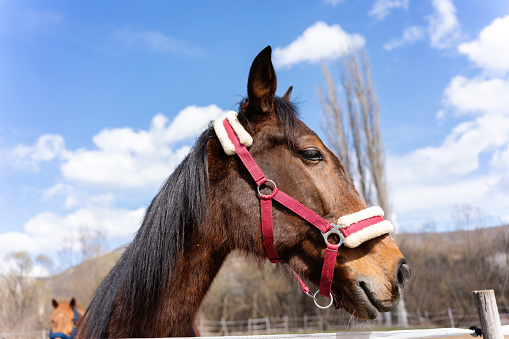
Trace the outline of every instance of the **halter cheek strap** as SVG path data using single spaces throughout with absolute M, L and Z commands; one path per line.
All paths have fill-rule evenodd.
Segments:
M 247 149 L 253 143 L 253 139 L 240 123 L 235 112 L 230 111 L 225 119 L 219 119 L 214 122 L 214 128 L 226 154 L 231 155 L 237 154 L 257 185 L 260 198 L 262 232 L 264 247 L 269 260 L 273 263 L 285 262 L 279 258 L 274 248 L 273 235 L 272 208 L 272 199 L 289 209 L 320 230 L 326 244 L 326 252 L 322 271 L 319 291 L 321 296 L 331 297 L 331 306 L 332 302 L 331 289 L 336 259 L 339 247 L 343 244 L 348 247 L 355 247 L 368 240 L 393 231 L 392 223 L 383 219 L 383 210 L 379 207 L 372 207 L 339 218 L 337 224 L 331 224 L 311 210 L 279 189 L 273 181 L 266 178 Z M 291 267 L 289 268 L 298 280 L 303 292 L 311 296 L 316 301 L 315 294 L 311 295 L 309 289 Z M 265 195 L 260 193 L 260 187 L 264 185 L 268 186 L 273 186 L 271 194 Z M 333 244 L 328 241 L 330 234 L 336 234 L 340 240 L 339 244 Z

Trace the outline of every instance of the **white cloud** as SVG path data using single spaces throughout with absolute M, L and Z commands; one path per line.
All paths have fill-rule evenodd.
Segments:
M 210 121 L 221 115 L 227 113 L 215 105 L 210 105 L 205 107 L 192 106 L 188 106 L 177 115 L 170 126 L 169 125 L 165 132 L 165 141 L 170 143 L 173 142 L 177 142 L 184 139 L 197 136 L 199 131 L 204 129 Z
M 424 27 L 418 26 L 412 26 L 405 29 L 401 38 L 397 39 L 392 39 L 383 45 L 384 49 L 390 51 L 395 48 L 405 45 L 410 44 L 416 41 L 424 39 L 426 35 L 426 31 Z
M 94 205 L 103 206 L 108 206 L 113 205 L 113 204 L 115 200 L 115 196 L 110 192 L 106 193 L 91 197 L 90 200 Z
M 361 47 L 365 45 L 365 40 L 363 36 L 359 34 L 349 34 L 342 29 L 339 25 L 329 25 L 323 22 L 317 22 L 305 30 L 302 35 L 285 47 L 279 47 L 275 48 L 273 58 L 274 66 L 282 68 L 289 68 L 296 64 L 303 62 L 317 63 L 323 59 L 336 59 L 349 52 L 353 49 Z
M 24 226 L 24 231 L 0 234 L 0 255 L 13 251 L 28 251 L 32 253 L 56 252 L 67 238 L 76 238 L 80 227 L 84 226 L 106 232 L 107 237 L 128 241 L 139 227 L 145 208 L 126 208 L 118 207 L 115 192 L 122 192 L 121 200 L 128 200 L 130 204 L 145 206 L 152 196 L 139 196 L 141 192 L 156 190 L 172 172 L 174 168 L 187 154 L 194 140 L 210 121 L 226 112 L 213 104 L 205 107 L 189 106 L 184 109 L 171 121 L 161 113 L 154 116 L 148 129 L 135 131 L 131 128 L 111 128 L 102 130 L 92 138 L 96 148 L 71 150 L 66 149 L 64 138 L 58 135 L 42 135 L 33 146 L 18 145 L 10 154 L 18 160 L 35 166 L 45 162 L 52 161 L 60 163 L 61 175 L 53 186 L 40 193 L 40 197 L 48 204 L 57 200 L 68 210 L 67 214 L 61 215 L 51 212 L 41 212 L 29 219 Z
M 384 19 L 388 15 L 389 15 L 391 10 L 397 8 L 408 9 L 409 0 L 376 0 L 372 8 L 369 13 L 370 16 L 374 16 L 380 20 Z
M 506 162 L 509 158 L 507 148 L 509 144 L 509 117 L 502 115 L 487 115 L 462 123 L 455 127 L 440 146 L 421 148 L 402 156 L 390 156 L 387 160 L 387 172 L 396 212 L 407 220 L 416 220 L 420 223 L 435 220 L 442 226 L 448 222 L 450 215 L 450 207 L 459 204 L 467 204 L 478 207 L 496 219 L 506 210 L 509 199 L 509 179 Z
M 112 208 L 96 207 L 83 208 L 64 216 L 60 216 L 49 212 L 43 212 L 36 215 L 29 220 L 24 226 L 24 232 L 11 232 L 0 234 L 0 249 L 3 254 L 11 252 L 24 251 L 28 251 L 32 253 L 54 252 L 60 249 L 58 244 L 64 244 L 66 239 L 74 239 L 77 247 L 78 245 L 77 239 L 79 232 L 79 228 L 85 226 L 92 230 L 100 230 L 106 233 L 108 237 L 132 238 L 133 234 L 137 231 L 144 213 L 144 208 L 131 210 Z
M 476 40 L 466 43 L 461 44 L 457 47 L 459 52 L 467 55 L 469 59 L 480 67 L 489 72 L 498 73 L 504 73 L 509 71 L 509 16 L 495 19 L 492 23 L 483 29 Z
M 491 115 L 489 116 L 482 116 L 472 121 L 463 122 L 455 127 L 440 146 L 420 148 L 402 157 L 392 157 L 390 161 L 391 173 L 397 173 L 397 182 L 442 182 L 472 173 L 480 167 L 480 155 L 484 152 L 492 152 L 509 143 L 509 117 L 502 115 Z
M 66 209 L 73 209 L 82 206 L 97 206 L 106 207 L 113 206 L 115 200 L 115 195 L 111 192 L 106 192 L 102 191 L 97 194 L 90 193 L 85 191 L 81 188 L 70 184 L 64 184 L 63 182 L 59 182 L 42 193 L 42 200 L 46 202 L 57 201 L 61 201 Z
M 461 37 L 460 25 L 456 15 L 456 9 L 451 0 L 433 0 L 432 2 L 434 9 L 433 13 L 428 18 L 429 24 L 428 28 L 431 46 L 440 49 L 444 49 L 452 47 L 456 43 L 458 42 Z
M 150 30 L 141 30 L 137 31 L 125 28 L 116 30 L 111 33 L 111 38 L 115 41 L 129 48 L 144 49 L 158 53 L 175 53 L 190 56 L 205 56 L 205 51 L 198 47 L 191 44 L 166 35 L 162 32 Z
M 383 48 L 389 51 L 402 46 L 407 45 L 419 40 L 423 40 L 429 38 L 431 46 L 438 49 L 444 49 L 454 47 L 463 37 L 460 24 L 456 16 L 456 9 L 451 0 L 432 0 L 433 10 L 432 14 L 425 17 L 428 23 L 427 27 L 421 26 L 413 26 L 409 27 L 404 30 L 401 38 L 394 38 L 384 44 Z
M 341 3 L 345 1 L 346 0 L 324 0 L 325 3 L 333 6 L 334 7 L 335 7 Z
M 445 111 L 441 109 L 437 112 L 437 113 L 435 117 L 436 117 L 436 119 L 440 121 L 444 119 L 446 115 Z
M 491 160 L 490 164 L 498 170 L 500 171 L 509 172 L 509 145 L 503 150 L 497 150 Z
M 500 203 L 509 198 L 506 194 L 492 194 L 491 190 L 498 182 L 501 176 L 492 174 L 470 178 L 462 178 L 458 180 L 451 180 L 443 182 L 437 182 L 431 179 L 427 181 L 419 182 L 410 182 L 398 180 L 396 172 L 390 179 L 390 184 L 395 194 L 393 194 L 393 204 L 396 208 L 399 217 L 403 216 L 407 220 L 413 220 L 419 223 L 423 223 L 433 220 L 440 224 L 439 226 L 447 226 L 450 219 L 450 208 L 455 205 L 460 204 L 466 204 L 478 207 L 492 214 L 499 213 L 508 209 Z M 410 231 L 408 224 L 403 226 L 404 230 Z M 388 160 L 390 165 L 391 160 Z
M 24 164 L 31 167 L 35 170 L 37 170 L 40 163 L 45 161 L 49 161 L 59 157 L 63 157 L 66 153 L 65 146 L 65 142 L 63 136 L 57 135 L 46 134 L 39 137 L 35 144 L 32 146 L 19 145 L 12 150 L 12 155 L 20 160 L 22 160 Z
M 178 144 L 196 137 L 206 127 L 209 121 L 226 112 L 215 105 L 210 105 L 205 107 L 189 106 L 182 110 L 171 123 L 164 115 L 158 114 L 154 117 L 148 130 L 135 131 L 131 128 L 112 128 L 103 130 L 93 137 L 93 141 L 97 148 L 89 150 L 83 148 L 73 151 L 65 149 L 65 142 L 62 136 L 56 135 L 42 135 L 33 146 L 18 145 L 14 150 L 13 155 L 31 165 L 35 169 L 38 164 L 58 158 L 61 162 L 60 170 L 64 178 L 73 182 L 90 183 L 105 187 L 135 187 L 158 186 L 182 160 L 191 148 L 188 144 L 177 146 Z M 76 203 L 76 197 L 68 194 L 67 207 L 73 207 Z M 46 191 L 47 198 L 56 192 Z M 65 188 L 56 186 L 54 190 Z
M 64 177 L 69 180 L 96 184 L 105 187 L 141 187 L 159 184 L 171 173 L 177 164 L 183 159 L 190 149 L 189 146 L 183 146 L 175 151 L 164 145 L 158 154 L 150 153 L 143 153 L 117 152 L 106 149 L 93 150 L 89 151 L 85 150 L 74 152 L 69 156 L 67 161 L 61 166 L 61 170 Z M 115 135 L 115 130 L 111 132 Z
M 183 159 L 190 149 L 189 145 L 174 148 L 175 144 L 197 136 L 207 125 L 210 120 L 226 112 L 214 105 L 205 107 L 189 106 L 180 112 L 170 124 L 164 115 L 159 114 L 154 117 L 148 130 L 134 131 L 130 128 L 110 129 L 105 129 L 92 138 L 98 149 L 92 150 L 79 150 L 68 154 L 67 160 L 61 167 L 64 177 L 71 180 L 98 184 L 104 186 L 129 187 L 143 187 L 153 185 L 160 185 L 163 181 Z
M 480 75 L 470 78 L 459 75 L 452 78 L 443 93 L 443 107 L 437 115 L 437 119 L 445 119 L 447 111 L 452 111 L 455 116 L 460 116 L 464 121 L 456 125 L 439 146 L 419 148 L 403 156 L 392 155 L 388 159 L 388 168 L 389 180 L 394 191 L 394 201 L 397 212 L 407 218 L 412 216 L 426 220 L 442 220 L 448 217 L 450 207 L 456 204 L 468 204 L 479 207 L 493 217 L 495 223 L 506 214 L 509 198 L 509 107 L 509 77 L 504 74 L 504 62 L 484 55 L 499 53 L 495 41 L 500 41 L 501 26 L 506 24 L 505 18 L 496 20 L 482 31 L 478 39 L 470 43 L 461 45 L 459 50 L 465 54 L 483 70 Z M 505 53 L 507 46 L 500 43 L 501 54 Z M 443 27 L 458 27 L 454 24 Z M 501 72 L 502 76 L 492 77 Z
M 444 103 L 454 108 L 456 113 L 463 115 L 470 113 L 487 114 L 502 114 L 509 115 L 509 79 L 500 78 L 484 79 L 480 77 L 471 79 L 461 76 L 454 76 L 451 80 L 444 92 Z
M 509 92 L 509 80 L 497 79 L 484 80 L 479 78 L 468 79 L 460 75 L 452 78 L 444 93 L 443 104 L 458 114 L 468 117 L 474 115 L 475 119 L 465 121 L 457 125 L 444 140 L 440 146 L 420 148 L 402 157 L 391 157 L 390 164 L 391 168 L 390 172 L 397 173 L 397 181 L 410 183 L 421 182 L 442 182 L 467 175 L 479 169 L 480 165 L 480 155 L 485 154 L 492 154 L 493 162 L 500 163 L 506 156 L 502 149 L 509 144 L 509 100 L 505 94 Z

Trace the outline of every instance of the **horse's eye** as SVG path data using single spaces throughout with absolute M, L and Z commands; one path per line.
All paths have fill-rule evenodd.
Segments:
M 298 152 L 300 155 L 309 160 L 314 161 L 321 161 L 324 159 L 323 155 L 318 149 L 314 148 L 309 148 Z

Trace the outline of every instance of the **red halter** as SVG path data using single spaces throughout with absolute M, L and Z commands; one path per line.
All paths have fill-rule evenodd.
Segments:
M 333 226 L 324 219 L 314 212 L 277 188 L 274 182 L 266 178 L 245 146 L 240 143 L 236 134 L 227 119 L 223 119 L 223 124 L 227 133 L 229 138 L 235 147 L 236 152 L 239 157 L 257 185 L 261 204 L 261 217 L 263 241 L 266 253 L 272 263 L 284 262 L 278 256 L 275 251 L 273 241 L 272 198 L 289 209 L 316 227 L 323 233 L 327 243 L 327 250 L 322 271 L 320 286 L 320 295 L 328 297 L 331 297 L 331 288 L 334 271 L 334 267 L 339 246 L 344 238 L 343 234 L 339 232 L 333 232 L 339 235 L 341 240 L 339 244 L 332 244 L 328 242 L 325 235 L 332 233 Z M 260 187 L 270 181 L 274 186 L 271 194 L 267 195 L 261 194 Z M 293 269 L 291 270 L 298 279 L 304 293 L 309 294 L 310 290 L 303 282 Z
M 273 199 L 290 210 L 320 230 L 326 244 L 326 252 L 323 264 L 319 290 L 313 294 L 294 270 L 289 268 L 298 280 L 303 292 L 313 298 L 317 307 L 326 308 L 332 305 L 333 301 L 331 290 L 334 272 L 334 268 L 339 247 L 344 243 L 349 247 L 355 247 L 367 240 L 390 232 L 394 229 L 391 223 L 383 219 L 383 211 L 378 207 L 373 207 L 339 218 L 338 225 L 328 222 L 320 216 L 296 200 L 277 188 L 274 182 L 266 178 L 247 149 L 245 145 L 240 142 L 237 133 L 229 122 L 230 117 L 221 121 L 216 121 L 215 125 L 216 133 L 228 155 L 236 153 L 256 183 L 260 199 L 262 232 L 263 242 L 266 254 L 272 263 L 283 263 L 288 264 L 279 258 L 274 248 L 273 237 L 272 204 Z M 318 305 L 315 297 L 318 292 L 323 296 L 332 298 L 330 304 L 325 307 Z M 265 195 L 260 192 L 260 187 L 269 182 L 273 187 L 271 194 Z M 328 236 L 335 233 L 340 239 L 338 244 L 329 243 Z M 247 133 L 236 120 L 235 113 L 231 111 L 235 124 L 240 125 L 241 133 Z M 233 145 L 225 146 L 226 136 Z M 217 122 L 221 124 L 226 134 L 220 131 Z M 229 148 L 233 146 L 234 150 Z

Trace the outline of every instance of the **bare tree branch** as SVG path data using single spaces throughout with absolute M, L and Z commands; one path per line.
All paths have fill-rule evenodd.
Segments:
M 365 50 L 358 50 L 350 54 L 345 55 L 339 63 L 343 96 L 345 99 L 347 114 L 343 113 L 344 109 L 338 98 L 337 89 L 327 65 L 323 62 L 322 67 L 327 90 L 327 96 L 320 89 L 319 94 L 324 114 L 324 123 L 322 127 L 329 143 L 333 145 L 332 149 L 337 155 L 343 164 L 347 173 L 359 188 L 360 193 L 369 205 L 378 204 L 385 212 L 387 218 L 391 217 L 385 170 L 385 155 L 380 126 L 379 108 L 376 90 L 371 74 L 371 68 L 368 55 Z

